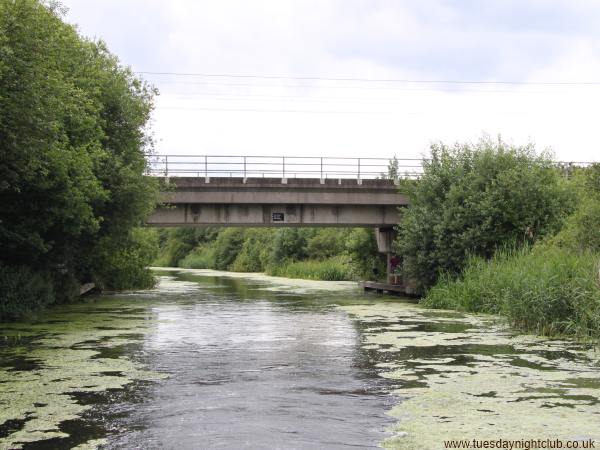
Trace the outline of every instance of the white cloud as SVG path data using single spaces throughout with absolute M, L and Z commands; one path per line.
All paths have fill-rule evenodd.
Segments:
M 513 79 L 519 81 L 547 81 L 600 80 L 598 32 L 588 25 L 598 18 L 598 6 L 589 2 L 534 2 L 515 13 L 515 2 L 470 2 L 434 1 L 416 2 L 340 0 L 328 1 L 233 1 L 163 1 L 68 0 L 68 20 L 80 24 L 81 33 L 104 38 L 111 49 L 136 70 L 150 71 L 309 76 L 390 79 Z M 174 153 L 386 156 L 416 156 L 425 151 L 431 141 L 474 140 L 484 132 L 521 143 L 533 140 L 541 147 L 552 146 L 560 160 L 600 160 L 596 147 L 595 116 L 600 87 L 446 85 L 158 76 L 148 76 L 161 90 L 154 122 L 159 151 Z

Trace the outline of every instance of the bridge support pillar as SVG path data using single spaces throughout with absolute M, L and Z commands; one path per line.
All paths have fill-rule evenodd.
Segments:
M 397 235 L 396 230 L 392 227 L 386 227 L 384 228 L 380 227 L 375 230 L 378 249 L 379 252 L 384 253 L 393 253 L 393 243 Z
M 375 230 L 378 249 L 379 252 L 386 254 L 386 278 L 388 284 L 398 284 L 395 276 L 393 273 L 392 261 L 394 257 L 393 254 L 393 243 L 397 236 L 397 231 L 392 227 L 387 227 L 383 228 L 378 228 Z

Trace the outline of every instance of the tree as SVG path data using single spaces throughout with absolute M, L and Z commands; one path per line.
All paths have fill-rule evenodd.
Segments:
M 191 251 L 200 246 L 214 241 L 219 233 L 220 229 L 211 227 L 201 227 L 197 228 L 185 228 L 163 229 L 159 231 L 159 245 L 161 256 L 159 262 L 160 265 L 169 266 L 177 266 Z
M 244 241 L 238 254 L 230 269 L 237 272 L 260 272 L 264 271 L 269 262 L 270 252 L 270 245 L 273 241 L 275 230 L 266 228 L 251 229 L 246 230 Z
M 600 255 L 600 164 L 594 164 L 587 168 L 577 170 L 572 175 L 572 181 L 577 193 L 577 206 L 575 212 L 565 221 L 565 225 L 559 233 L 551 239 L 552 244 L 578 252 L 593 252 Z
M 317 259 L 322 260 L 341 255 L 345 250 L 345 244 L 351 229 L 322 228 L 316 231 L 314 235 L 307 240 L 307 255 L 312 259 Z
M 298 228 L 282 228 L 276 233 L 271 255 L 271 262 L 274 264 L 280 264 L 289 260 L 296 261 L 304 259 L 308 256 L 307 247 L 306 231 Z
M 145 152 L 151 150 L 151 139 L 146 127 L 153 105 L 154 90 L 119 63 L 102 42 L 95 42 L 79 37 L 75 28 L 61 21 L 62 8 L 56 1 L 47 5 L 37 0 L 0 1 L 0 249 L 0 263 L 6 266 L 27 268 L 32 273 L 44 273 L 43 279 L 59 280 L 68 277 L 72 282 L 93 280 L 109 266 L 116 270 L 123 258 L 95 258 L 91 256 L 124 245 L 134 252 L 141 236 L 132 231 L 154 207 L 157 190 L 156 182 L 144 175 L 146 168 Z M 0 285 L 0 318 L 5 289 Z M 103 284 L 117 288 L 111 280 L 103 280 Z M 53 291 L 60 296 L 66 290 L 58 288 Z
M 450 147 L 440 143 L 432 146 L 430 159 L 423 162 L 424 174 L 417 183 L 402 184 L 410 198 L 410 206 L 403 216 L 395 245 L 397 253 L 403 256 L 403 274 L 413 279 L 422 290 L 433 285 L 441 273 L 456 275 L 462 270 L 469 256 L 474 255 L 490 258 L 499 247 L 509 245 L 519 246 L 556 231 L 572 208 L 571 193 L 547 153 L 537 155 L 533 145 L 519 147 L 485 138 L 474 144 L 456 144 Z
M 245 228 L 226 228 L 218 234 L 214 245 L 215 251 L 215 268 L 219 270 L 229 270 L 231 265 L 233 264 L 242 248 L 245 237 Z
M 399 162 L 396 156 L 394 154 L 394 157 L 389 161 L 388 165 L 387 174 L 386 178 L 389 179 L 396 181 L 398 180 L 400 176 L 399 171 Z
M 378 252 L 375 234 L 372 229 L 358 228 L 353 228 L 349 234 L 345 244 L 346 253 L 351 257 L 351 263 L 354 274 L 359 278 L 366 279 L 380 278 L 385 277 L 386 271 L 386 267 L 384 261 L 384 256 Z

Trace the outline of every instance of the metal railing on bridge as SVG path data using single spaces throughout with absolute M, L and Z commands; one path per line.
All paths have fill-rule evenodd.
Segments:
M 340 179 L 338 178 L 363 179 L 389 177 L 391 167 L 400 176 L 404 178 L 418 178 L 422 173 L 422 159 L 412 158 L 372 158 L 326 157 L 279 156 L 240 156 L 155 154 L 149 157 L 149 175 L 171 177 L 241 177 L 245 178 L 262 177 Z
M 371 158 L 292 156 L 242 156 L 154 154 L 148 156 L 149 165 L 148 170 L 149 175 L 165 177 L 203 177 L 280 178 L 358 179 L 393 178 L 419 178 L 423 173 L 422 158 Z M 594 162 L 555 162 L 556 166 L 562 171 L 565 176 L 569 176 L 576 168 L 591 166 Z

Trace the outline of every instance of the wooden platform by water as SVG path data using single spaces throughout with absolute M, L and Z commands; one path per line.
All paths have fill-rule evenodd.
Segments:
M 365 291 L 374 291 L 378 293 L 385 293 L 394 295 L 415 297 L 414 291 L 409 287 L 403 284 L 392 284 L 380 282 L 370 281 L 364 281 L 360 283 L 364 290 Z

